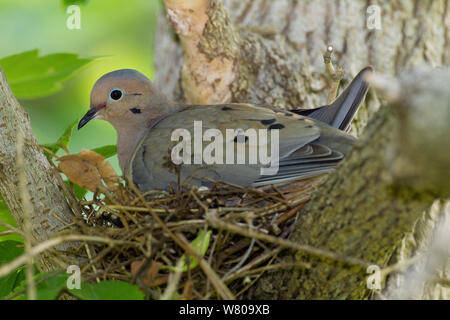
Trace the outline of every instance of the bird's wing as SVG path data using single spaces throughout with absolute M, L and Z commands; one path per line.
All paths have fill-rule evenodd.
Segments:
M 373 72 L 373 68 L 369 66 L 360 71 L 346 88 L 337 98 L 334 102 L 329 105 L 324 106 L 312 109 L 304 109 L 290 110 L 293 112 L 300 115 L 307 116 L 326 123 L 334 127 L 346 132 L 353 118 L 364 99 L 369 87 L 367 76 Z
M 249 164 L 248 156 L 253 152 L 259 153 L 251 130 L 246 132 L 240 139 L 234 135 L 227 134 L 227 129 L 255 130 L 257 136 L 260 129 L 274 130 L 278 128 L 279 136 L 279 160 L 276 164 L 281 166 L 285 160 L 290 159 L 289 166 L 294 161 L 291 155 L 304 160 L 317 157 L 323 160 L 327 157 L 335 157 L 333 153 L 324 154 L 324 149 L 318 145 L 308 147 L 310 143 L 319 139 L 321 130 L 317 121 L 285 111 L 247 104 L 230 104 L 210 106 L 190 106 L 167 116 L 153 126 L 139 144 L 132 158 L 129 174 L 137 186 L 144 191 L 154 189 L 167 189 L 169 184 L 177 188 L 179 177 L 181 183 L 201 185 L 208 179 L 225 181 L 240 185 L 247 186 L 251 185 L 261 177 L 261 164 Z M 222 164 L 194 164 L 194 121 L 202 121 L 203 134 L 209 129 L 217 129 L 221 132 L 223 140 L 223 147 Z M 172 148 L 181 142 L 170 139 L 175 129 L 186 129 L 190 134 L 192 140 L 191 147 L 191 164 L 174 165 L 171 156 Z M 237 163 L 237 156 L 245 153 L 246 164 L 226 164 L 226 143 L 230 143 L 234 151 L 234 163 Z M 267 134 L 266 154 L 270 154 L 272 133 Z M 201 150 L 206 150 L 212 142 L 203 140 Z M 217 141 L 215 137 L 210 141 Z M 275 177 L 277 175 L 263 177 Z

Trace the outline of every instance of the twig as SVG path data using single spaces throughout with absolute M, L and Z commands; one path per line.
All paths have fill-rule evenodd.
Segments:
M 173 233 L 156 214 L 151 209 L 145 201 L 142 196 L 142 195 L 135 185 L 130 184 L 131 187 L 141 199 L 141 200 L 146 206 L 149 209 L 152 216 L 156 221 L 156 222 L 160 224 L 164 230 L 173 240 L 177 244 L 189 254 L 196 258 L 200 266 L 208 277 L 220 296 L 224 299 L 230 300 L 234 300 L 234 297 L 232 293 L 220 279 L 208 263 L 187 243 L 182 240 Z
M 241 259 L 238 264 L 237 264 L 231 269 L 226 273 L 222 279 L 224 279 L 231 274 L 240 269 L 242 265 L 243 265 L 250 255 L 253 249 L 255 243 L 255 239 L 252 239 L 248 249 L 247 250 Z
M 336 72 L 331 60 L 331 56 L 333 52 L 333 47 L 328 45 L 326 53 L 323 55 L 324 61 L 324 62 L 328 70 L 333 81 L 329 91 L 328 99 L 327 100 L 327 104 L 329 104 L 333 102 L 337 95 L 337 93 L 340 81 L 342 78 L 344 74 L 342 68 L 338 67 Z
M 89 261 L 92 261 L 92 257 L 89 247 L 90 246 L 86 243 L 85 242 L 85 247 L 87 255 L 88 255 Z M 96 275 L 97 272 L 97 268 L 96 268 L 94 263 L 92 263 L 92 269 Z M 100 281 L 100 280 L 97 276 L 96 279 L 97 283 L 101 282 Z
M 406 269 L 410 266 L 414 264 L 418 261 L 419 261 L 421 257 L 420 255 L 416 255 L 416 256 L 406 260 L 401 261 L 390 266 L 388 266 L 384 268 L 380 271 L 382 278 L 384 278 L 390 274 L 395 272 L 402 271 Z
M 283 249 L 279 247 L 277 248 L 267 252 L 264 254 L 256 258 L 252 261 L 238 270 L 233 274 L 231 274 L 227 277 L 223 279 L 225 282 L 229 282 L 233 277 L 239 273 L 247 271 L 256 266 L 271 258 L 277 257 L 278 253 Z
M 245 229 L 223 221 L 217 218 L 214 213 L 207 213 L 206 218 L 208 223 L 213 227 L 227 230 L 233 233 L 236 233 L 251 238 L 253 238 L 272 243 L 286 248 L 290 248 L 298 251 L 303 252 L 322 258 L 326 258 L 330 259 L 354 266 L 364 267 L 365 268 L 371 264 L 357 258 L 343 256 L 331 251 L 297 243 L 291 241 L 278 238 L 251 230 Z
M 5 227 L 11 231 L 12 231 L 19 234 L 23 237 L 24 236 L 23 232 L 16 228 L 2 221 L 0 221 L 0 225 L 4 227 Z
M 12 234 L 15 234 L 16 232 L 11 230 L 7 230 L 7 231 L 0 232 L 0 236 L 4 236 Z
M 237 273 L 231 277 L 228 278 L 227 281 L 228 282 L 256 273 L 268 271 L 273 270 L 282 269 L 297 268 L 299 267 L 307 269 L 311 268 L 311 264 L 304 262 L 287 262 L 285 263 L 281 263 L 269 265 L 249 270 Z
M 27 181 L 24 166 L 24 157 L 23 153 L 24 139 L 23 133 L 18 129 L 17 136 L 17 156 L 16 160 L 18 173 L 20 196 L 22 203 L 24 223 L 23 224 L 23 234 L 25 249 L 26 266 L 25 271 L 27 286 L 27 296 L 29 300 L 37 300 L 36 288 L 34 279 L 33 260 L 30 252 L 32 248 L 32 242 L 31 238 L 32 228 L 32 224 L 31 220 L 32 214 L 32 207 L 27 187 Z
M 125 241 L 110 239 L 102 237 L 95 236 L 79 235 L 66 235 L 53 238 L 45 241 L 39 244 L 32 248 L 29 253 L 25 253 L 9 263 L 4 265 L 0 269 L 0 277 L 6 276 L 11 272 L 23 264 L 27 262 L 28 256 L 32 258 L 47 250 L 60 244 L 66 242 L 75 241 L 79 241 L 94 242 L 103 243 L 107 244 L 111 246 L 122 244 L 135 245 L 135 243 L 129 241 Z

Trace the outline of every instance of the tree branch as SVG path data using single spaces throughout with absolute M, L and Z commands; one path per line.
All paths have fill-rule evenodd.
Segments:
M 232 94 L 230 85 L 237 78 L 237 71 L 236 67 L 239 50 L 239 37 L 231 24 L 228 16 L 220 0 L 196 0 L 192 1 L 170 0 L 164 0 L 168 18 L 179 37 L 184 51 L 184 58 L 182 70 L 182 85 L 187 101 L 194 104 L 217 104 L 231 101 Z
M 430 70 L 426 73 L 414 71 L 403 76 L 396 82 L 398 88 L 396 99 L 378 112 L 351 153 L 317 190 L 308 204 L 301 210 L 291 239 L 302 244 L 329 250 L 345 256 L 351 256 L 372 262 L 382 268 L 387 264 L 406 232 L 412 230 L 424 211 L 429 208 L 436 196 L 448 196 L 448 177 L 441 183 L 436 174 L 430 174 L 430 162 L 419 160 L 423 156 L 416 154 L 422 150 L 433 150 L 433 157 L 438 165 L 436 170 L 445 176 L 450 172 L 450 161 L 440 161 L 449 156 L 449 139 L 441 139 L 450 135 L 447 119 L 450 119 L 450 99 L 446 85 L 450 80 L 450 71 Z M 362 274 L 327 261 L 309 257 L 308 261 L 314 261 L 313 268 L 288 273 L 274 272 L 261 280 L 251 294 L 251 298 L 306 299 L 319 299 L 367 298 L 372 292 L 366 288 L 366 274 Z M 410 185 L 398 184 L 397 161 L 414 163 L 414 178 L 418 180 Z M 285 259 L 307 259 L 298 255 L 288 254 Z M 443 119 L 442 124 L 436 122 L 436 114 Z M 398 108 L 404 111 L 403 116 L 399 116 Z M 427 147 L 416 143 L 428 143 Z M 275 289 L 274 284 L 282 284 Z
M 17 159 L 17 142 L 18 136 L 24 137 L 23 154 L 23 166 L 25 173 L 26 187 L 28 191 L 31 208 L 30 217 L 32 225 L 32 229 L 29 236 L 32 243 L 41 243 L 65 226 L 62 221 L 71 222 L 72 212 L 65 198 L 60 190 L 52 169 L 32 132 L 28 116 L 12 93 L 4 73 L 0 66 L 0 192 L 18 225 L 20 230 L 24 230 L 24 209 L 19 180 L 19 169 Z M 52 270 L 52 260 L 48 257 L 39 261 L 39 265 L 42 270 Z

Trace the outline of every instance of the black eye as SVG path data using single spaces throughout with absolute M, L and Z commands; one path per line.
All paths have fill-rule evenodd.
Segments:
M 113 89 L 110 93 L 110 95 L 111 99 L 115 100 L 119 100 L 122 96 L 122 91 L 117 89 Z
M 137 108 L 131 108 L 130 111 L 135 114 L 137 114 L 141 113 L 141 109 Z

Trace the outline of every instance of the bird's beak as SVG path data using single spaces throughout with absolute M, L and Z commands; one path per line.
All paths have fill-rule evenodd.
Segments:
M 104 105 L 100 105 L 102 106 L 94 107 L 90 108 L 80 121 L 78 125 L 78 130 L 82 128 L 85 125 L 91 120 L 95 118 L 99 110 L 103 109 L 104 107 Z

